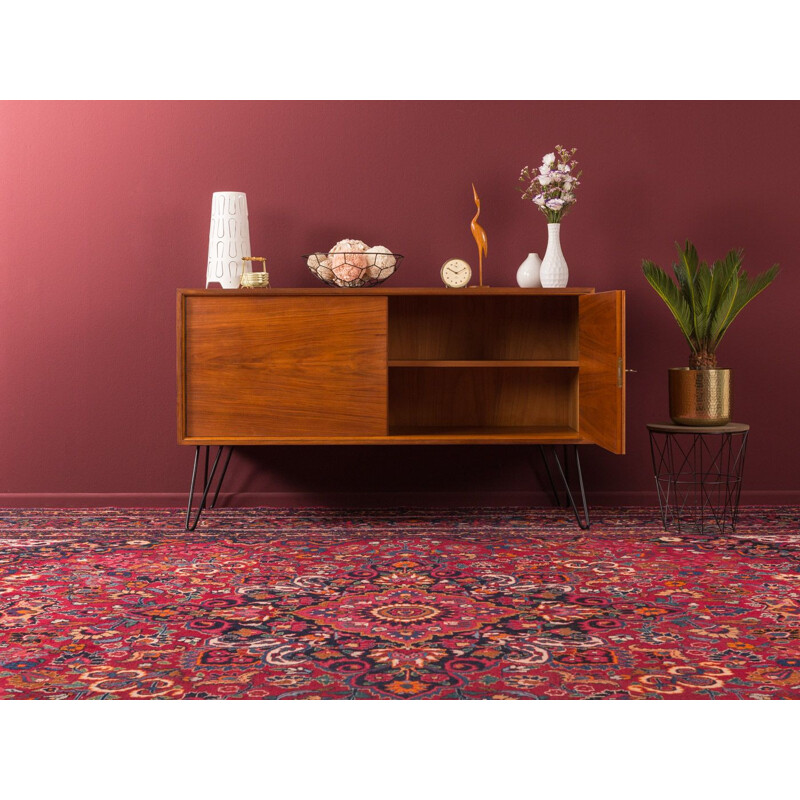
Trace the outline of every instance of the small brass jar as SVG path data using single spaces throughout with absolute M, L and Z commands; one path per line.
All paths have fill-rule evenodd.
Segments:
M 708 369 L 670 368 L 669 373 L 669 397 L 670 417 L 674 423 L 691 426 L 723 426 L 731 421 L 731 374 L 729 369 Z

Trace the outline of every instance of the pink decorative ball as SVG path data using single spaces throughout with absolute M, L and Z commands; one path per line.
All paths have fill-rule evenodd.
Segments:
M 353 260 L 357 257 L 351 256 L 337 255 L 331 256 L 332 270 L 334 275 L 341 280 L 348 282 L 356 280 L 360 278 L 366 267 L 365 259 L 362 266 L 358 266 L 351 263 L 345 262 L 345 258 Z
M 359 280 L 368 266 L 367 256 L 363 255 L 369 248 L 362 240 L 344 239 L 336 243 L 329 253 L 329 266 L 338 279 L 345 282 Z

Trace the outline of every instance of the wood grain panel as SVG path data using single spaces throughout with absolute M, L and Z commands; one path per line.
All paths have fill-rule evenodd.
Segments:
M 578 356 L 577 328 L 578 298 L 574 296 L 543 295 L 492 295 L 460 294 L 454 291 L 449 294 L 430 296 L 389 296 L 389 360 L 576 360 Z
M 611 291 L 579 297 L 579 430 L 581 435 L 613 453 L 621 454 L 625 452 L 625 291 Z
M 553 426 L 560 428 L 576 428 L 577 368 L 484 368 L 392 368 L 389 372 L 389 430 L 421 428 L 487 428 Z
M 183 347 L 185 362 L 183 371 L 186 438 L 210 437 L 213 441 L 228 438 L 369 436 L 386 434 L 386 297 L 275 296 L 253 294 L 233 296 L 207 295 L 189 296 L 184 299 Z
M 315 436 L 284 437 L 264 435 L 256 437 L 199 437 L 187 440 L 184 444 L 205 445 L 295 445 L 299 446 L 320 445 L 424 445 L 473 444 L 594 444 L 589 440 L 582 438 L 574 427 L 566 426 L 538 426 L 460 427 L 447 425 L 423 427 L 415 426 L 390 428 L 388 435 L 370 436 L 339 436 L 335 437 Z

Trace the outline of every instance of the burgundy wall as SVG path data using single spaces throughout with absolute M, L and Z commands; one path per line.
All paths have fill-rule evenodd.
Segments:
M 675 241 L 691 238 L 706 259 L 743 246 L 752 273 L 778 261 L 785 267 L 777 282 L 738 318 L 720 349 L 720 364 L 735 369 L 735 419 L 752 424 L 745 500 L 798 502 L 798 374 L 796 369 L 798 214 L 800 103 L 781 102 L 7 102 L 0 104 L 0 208 L 3 281 L 0 297 L 1 430 L 0 503 L 175 503 L 187 489 L 192 451 L 175 444 L 175 289 L 203 286 L 211 194 L 217 190 L 241 190 L 248 196 L 253 254 L 267 256 L 273 286 L 317 286 L 299 256 L 351 236 L 407 254 L 392 286 L 437 286 L 439 265 L 451 255 L 476 260 L 468 223 L 474 212 L 470 181 L 478 186 L 490 248 L 484 276 L 491 286 L 514 285 L 516 268 L 529 251 L 545 252 L 546 219 L 515 191 L 520 167 L 536 164 L 557 143 L 576 147 L 584 175 L 576 206 L 561 230 L 572 285 L 628 291 L 628 366 L 638 370 L 628 381 L 628 455 L 619 457 L 588 447 L 583 461 L 592 501 L 653 501 L 645 422 L 666 418 L 666 369 L 687 364 L 687 350 L 670 316 L 640 275 L 643 256 L 669 266 Z M 352 493 L 401 491 L 405 500 L 433 491 L 435 502 L 524 500 L 538 485 L 525 448 L 280 448 L 244 451 L 232 467 L 226 488 L 286 502 L 357 501 Z

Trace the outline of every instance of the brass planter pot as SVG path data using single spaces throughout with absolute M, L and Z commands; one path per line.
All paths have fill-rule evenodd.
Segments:
M 670 417 L 675 424 L 694 426 L 723 426 L 731 421 L 731 375 L 729 369 L 694 370 L 687 368 L 670 368 L 669 373 L 669 395 Z

